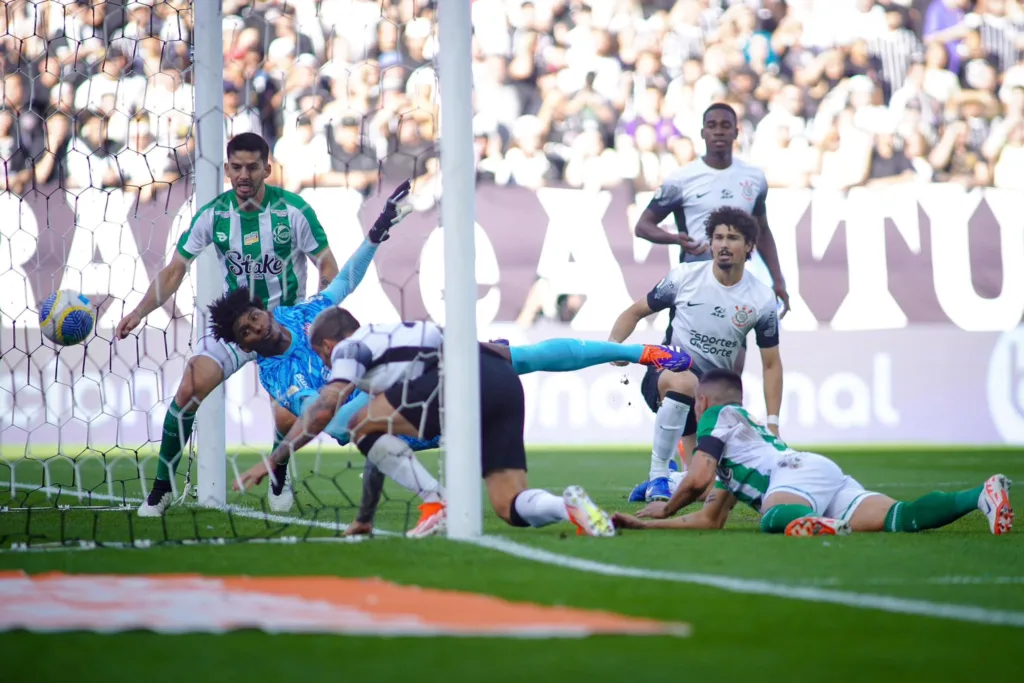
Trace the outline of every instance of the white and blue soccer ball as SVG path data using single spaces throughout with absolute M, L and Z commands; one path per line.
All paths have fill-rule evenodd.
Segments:
M 91 334 L 95 326 L 96 316 L 95 310 L 88 298 L 75 290 L 60 290 L 50 295 L 43 303 L 39 313 L 40 328 L 44 336 L 57 345 L 68 346 L 81 343 Z

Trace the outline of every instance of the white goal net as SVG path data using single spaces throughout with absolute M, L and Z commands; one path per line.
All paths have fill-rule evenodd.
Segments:
M 291 511 L 272 515 L 266 508 L 266 485 L 246 494 L 230 493 L 228 514 L 191 505 L 188 485 L 195 482 L 194 433 L 177 468 L 173 492 L 182 500 L 161 520 L 139 520 L 133 512 L 153 484 L 165 415 L 195 342 L 195 266 L 178 291 L 125 340 L 114 340 L 113 327 L 140 301 L 151 280 L 171 256 L 194 211 L 193 170 L 196 164 L 192 3 L 207 0 L 7 0 L 0 9 L 0 50 L 4 104 L 0 111 L 0 516 L 0 547 L 76 542 L 123 543 L 336 535 L 353 519 L 360 500 L 364 458 L 324 436 L 298 453 L 289 465 L 297 502 Z M 317 212 L 339 265 L 352 254 L 393 188 L 406 178 L 415 178 L 411 201 L 419 213 L 408 229 L 420 242 L 405 248 L 397 228 L 358 289 L 343 305 L 362 321 L 388 323 L 407 317 L 406 298 L 419 287 L 420 273 L 408 271 L 409 254 L 436 225 L 440 184 L 434 0 L 223 0 L 223 79 L 225 140 L 244 131 L 261 134 L 272 147 L 273 174 L 268 182 L 299 194 Z M 226 383 L 226 425 L 196 424 L 196 429 L 226 429 L 229 480 L 269 453 L 274 432 L 270 401 L 251 362 Z M 40 303 L 54 291 L 78 290 L 92 301 L 97 313 L 95 331 L 84 344 L 58 348 L 40 335 Z M 381 513 L 395 531 L 415 523 L 415 497 L 387 487 Z M 317 290 L 316 270 L 311 263 L 307 295 Z M 432 472 L 438 469 L 436 451 L 422 458 Z

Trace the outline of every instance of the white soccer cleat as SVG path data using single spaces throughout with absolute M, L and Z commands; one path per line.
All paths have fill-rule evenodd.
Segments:
M 987 516 L 991 533 L 995 535 L 1001 535 L 1011 532 L 1013 520 L 1013 513 L 1008 493 L 1012 483 L 1007 477 L 1001 474 L 997 474 L 990 477 L 985 483 L 978 502 L 978 507 Z
M 141 504 L 137 510 L 138 517 L 143 518 L 158 518 L 163 516 L 172 502 L 172 492 L 166 491 L 162 495 L 150 493 L 146 501 Z
M 842 520 L 824 517 L 808 516 L 791 521 L 785 529 L 785 536 L 823 536 L 827 535 L 844 536 L 850 534 L 852 530 L 849 523 Z
M 615 535 L 615 529 L 609 515 L 595 504 L 583 488 L 578 486 L 570 486 L 563 492 L 563 500 L 571 522 L 576 526 L 578 535 L 610 537 Z
M 290 470 L 287 470 L 285 477 L 284 486 L 280 494 L 275 495 L 273 492 L 273 484 L 268 489 L 268 504 L 271 511 L 277 513 L 281 513 L 290 512 L 294 504 L 295 495 L 291 485 Z
M 419 507 L 421 515 L 417 525 L 406 533 L 406 538 L 423 538 L 443 532 L 446 528 L 446 507 L 444 503 L 438 502 L 422 503 Z

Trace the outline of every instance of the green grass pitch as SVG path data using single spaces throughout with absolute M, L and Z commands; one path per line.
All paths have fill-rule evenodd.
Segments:
M 375 576 L 402 583 L 487 593 L 515 600 L 589 608 L 691 623 L 691 638 L 595 637 L 581 640 L 415 639 L 320 636 L 272 636 L 250 631 L 225 635 L 163 636 L 141 632 L 111 636 L 82 633 L 41 636 L 21 632 L 1 634 L 5 681 L 258 681 L 262 680 L 508 682 L 563 680 L 624 682 L 635 679 L 805 681 L 909 681 L 1022 680 L 1024 664 L 1019 648 L 1022 628 L 858 608 L 770 595 L 732 592 L 692 582 L 609 576 L 517 558 L 495 550 L 435 538 L 417 542 L 385 537 L 358 544 L 263 544 L 25 553 L 9 551 L 10 543 L 94 536 L 107 540 L 240 536 L 333 535 L 332 529 L 280 525 L 244 518 L 227 523 L 220 513 L 173 512 L 163 521 L 135 520 L 128 512 L 54 511 L 0 512 L 0 570 L 123 573 L 195 572 L 210 575 L 304 575 Z M 615 539 L 576 538 L 564 525 L 539 530 L 509 529 L 488 511 L 484 530 L 536 549 L 610 565 L 718 578 L 729 577 L 766 582 L 777 589 L 804 587 L 980 608 L 979 613 L 1009 612 L 1024 620 L 1024 530 L 994 538 L 978 512 L 945 529 L 913 535 L 865 534 L 838 539 L 792 539 L 759 534 L 753 513 L 738 509 L 724 532 L 625 532 Z M 935 489 L 952 490 L 974 486 L 996 471 L 1024 483 L 1024 451 L 862 449 L 828 452 L 866 486 L 907 501 Z M 530 484 L 558 491 L 569 482 L 583 484 L 599 504 L 611 510 L 632 510 L 624 496 L 647 470 L 646 450 L 638 449 L 531 451 Z M 360 463 L 349 454 L 324 454 L 319 474 L 299 485 L 299 499 L 308 518 L 318 501 L 331 509 L 319 519 L 349 521 L 358 498 Z M 54 504 L 39 493 L 9 492 L 10 456 L 0 460 L 0 506 Z M 397 499 L 384 505 L 377 526 L 400 531 L 410 507 Z M 81 463 L 79 474 L 86 489 L 104 493 L 99 465 Z M 20 460 L 15 471 L 17 481 L 42 484 L 42 464 Z M 67 461 L 51 463 L 50 485 L 73 484 Z M 258 496 L 236 497 L 235 502 L 258 507 Z M 128 461 L 117 477 L 135 477 Z M 300 473 L 312 469 L 312 461 L 299 461 Z

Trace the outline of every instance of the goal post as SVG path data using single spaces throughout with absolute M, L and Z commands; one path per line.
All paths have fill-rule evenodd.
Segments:
M 476 319 L 475 226 L 475 162 L 472 133 L 472 94 L 473 88 L 470 2 L 440 2 L 437 16 L 440 48 L 437 59 L 441 106 L 441 170 L 444 197 L 441 202 L 441 219 L 444 237 L 445 358 L 459 360 L 443 364 L 443 393 L 445 444 L 444 472 L 448 501 L 447 534 L 452 539 L 478 538 L 482 532 L 478 339 Z
M 193 130 L 195 137 L 194 169 L 195 211 L 219 195 L 223 187 L 223 171 L 225 140 L 223 93 L 224 61 L 222 27 L 223 14 L 220 0 L 199 0 L 192 3 L 194 21 L 193 48 L 193 83 L 195 101 Z M 197 452 L 198 503 L 208 507 L 222 507 L 226 505 L 227 480 L 225 388 L 223 382 L 204 399 L 197 414 L 196 448 Z M 209 305 L 223 292 L 223 284 L 219 265 L 212 244 L 197 259 L 195 333 L 197 340 L 206 328 Z

